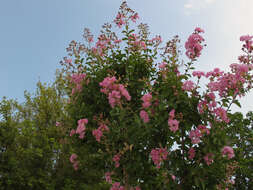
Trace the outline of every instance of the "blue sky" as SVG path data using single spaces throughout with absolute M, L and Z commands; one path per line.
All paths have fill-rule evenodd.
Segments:
M 75 40 L 80 41 L 84 27 L 89 27 L 96 35 L 99 31 L 103 23 L 112 21 L 116 15 L 121 2 L 120 0 L 8 0 L 1 0 L 0 5 L 0 21 L 1 25 L 0 34 L 0 53 L 1 57 L 0 62 L 0 84 L 1 88 L 0 93 L 0 97 L 6 96 L 12 98 L 22 101 L 24 90 L 34 92 L 38 80 L 45 82 L 53 81 L 55 70 L 60 67 L 59 61 L 67 54 L 65 50 L 70 40 Z M 141 18 L 141 21 L 148 24 L 152 33 L 161 35 L 164 40 L 168 39 L 177 34 L 182 38 L 182 48 L 187 37 L 197 25 L 207 31 L 204 35 L 207 45 L 201 57 L 196 65 L 200 70 L 210 70 L 215 67 L 219 67 L 226 70 L 230 64 L 235 62 L 240 52 L 241 44 L 239 40 L 240 36 L 246 34 L 253 34 L 253 27 L 252 23 L 253 13 L 251 10 L 253 6 L 253 0 L 155 0 L 127 0 L 129 6 L 138 12 Z M 253 93 L 242 99 L 243 107 L 243 111 L 253 110 Z

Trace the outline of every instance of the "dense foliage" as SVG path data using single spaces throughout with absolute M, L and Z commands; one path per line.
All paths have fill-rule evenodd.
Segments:
M 253 186 L 252 178 L 253 153 L 252 136 L 253 113 L 249 112 L 245 118 L 241 113 L 231 113 L 232 104 L 240 106 L 239 99 L 252 89 L 253 36 L 243 36 L 239 39 L 243 42 L 243 54 L 239 58 L 239 63 L 230 65 L 231 70 L 227 73 L 216 68 L 212 71 L 196 71 L 194 64 L 204 48 L 204 31 L 197 27 L 185 43 L 187 61 L 181 60 L 180 41 L 177 36 L 165 43 L 160 36 L 150 37 L 147 25 L 141 23 L 136 26 L 139 16 L 123 2 L 113 24 L 120 31 L 117 35 L 112 24 L 105 24 L 95 44 L 94 37 L 88 29 L 84 29 L 85 44 L 72 41 L 67 49 L 69 55 L 61 62 L 63 69 L 57 75 L 55 83 L 51 85 L 38 84 L 36 94 L 25 93 L 25 101 L 21 104 L 13 100 L 1 99 L 0 108 L 0 189 L 48 189 L 52 190 L 91 189 L 131 190 L 150 189 L 248 189 Z

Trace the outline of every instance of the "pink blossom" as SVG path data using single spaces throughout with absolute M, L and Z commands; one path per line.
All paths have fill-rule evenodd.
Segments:
M 172 180 L 175 181 L 176 177 L 173 175 L 171 175 Z
M 233 147 L 232 149 L 230 146 L 224 146 L 222 150 L 222 155 L 224 155 L 222 156 L 227 155 L 229 159 L 233 158 L 235 156 L 234 153 Z
M 195 130 L 190 131 L 189 137 L 191 140 L 192 144 L 198 144 L 200 142 L 200 138 L 202 135 L 199 129 L 195 129 Z
M 99 130 L 103 131 L 101 132 L 105 131 L 109 131 L 109 130 L 108 126 L 102 123 L 101 123 L 99 127 Z
M 192 147 L 191 147 L 188 152 L 188 158 L 192 160 L 195 156 L 195 149 Z
M 111 185 L 112 181 L 111 176 L 113 174 L 110 172 L 106 172 L 105 175 L 106 182 L 110 183 Z
M 153 161 L 157 168 L 159 169 L 161 165 L 162 161 L 167 159 L 168 152 L 167 151 L 165 148 L 155 148 L 157 149 L 152 149 L 151 153 L 150 154 Z
M 124 187 L 120 185 L 120 183 L 119 182 L 115 182 L 110 189 L 111 190 L 124 190 Z
M 124 19 L 125 19 L 125 15 L 124 15 L 120 13 L 118 13 L 115 20 L 114 21 L 120 29 L 122 26 L 123 25 L 126 23 Z
M 195 86 L 193 82 L 189 80 L 190 81 L 185 81 L 183 84 L 182 89 L 186 91 L 192 91 L 195 87 Z
M 204 33 L 204 30 L 198 27 L 196 27 L 195 30 L 195 32 L 200 33 Z
M 151 93 L 150 93 L 143 95 L 144 96 L 140 99 L 143 101 L 142 107 L 144 108 L 148 108 L 151 104 L 152 97 Z
M 118 87 L 123 97 L 124 96 L 129 102 L 131 99 L 131 97 L 128 92 L 122 84 L 119 84 Z
M 73 128 L 70 132 L 70 136 L 73 136 L 76 132 Z
M 227 123 L 229 123 L 230 120 L 228 119 L 226 110 L 220 107 L 221 108 L 216 108 L 214 111 L 215 114 L 217 118 L 219 118 L 223 121 Z
M 196 77 L 201 78 L 201 76 L 205 76 L 205 73 L 201 71 L 193 71 L 192 75 L 193 73 L 193 76 L 198 76 Z
M 77 162 L 74 162 L 73 165 L 74 170 L 78 170 L 79 164 L 78 160 Z
M 133 22 L 136 22 L 137 19 L 139 19 L 138 13 L 136 13 L 130 17 Z
M 143 110 L 140 111 L 140 115 L 141 119 L 145 122 L 143 123 L 148 123 L 149 121 L 149 116 L 147 112 Z
M 170 125 L 170 129 L 172 132 L 176 132 L 178 129 L 179 125 L 179 121 L 178 121 L 174 119 L 169 119 L 168 122 L 169 127 Z
M 78 170 L 78 166 L 79 162 L 75 159 L 77 159 L 77 155 L 73 153 L 70 157 L 70 161 L 73 165 L 73 168 L 76 170 Z
M 208 166 L 213 163 L 213 154 L 211 153 L 209 153 L 205 155 L 204 158 L 205 161 Z
M 153 38 L 152 38 L 151 42 L 157 41 L 155 42 L 161 43 L 162 41 L 162 40 L 161 36 L 157 36 Z
M 115 82 L 117 81 L 116 78 L 117 77 L 105 77 L 103 81 L 98 84 L 102 87 L 103 87 L 100 91 L 108 96 L 109 103 L 113 109 L 116 105 L 120 105 L 121 103 L 121 96 L 125 97 L 127 101 L 130 101 L 131 99 L 131 97 L 128 92 L 125 88 L 124 85 L 120 84 L 116 84 Z
M 199 33 L 203 31 L 204 30 L 195 29 L 195 33 L 191 34 L 185 44 L 186 52 L 186 56 L 192 60 L 201 55 L 201 50 L 202 52 L 203 46 L 201 44 L 204 40 L 204 39 Z
M 169 114 L 169 118 L 172 119 L 174 119 L 175 115 L 175 109 L 172 109 Z
M 109 98 L 109 103 L 113 109 L 114 107 L 116 107 L 114 106 L 120 103 L 120 101 L 121 95 L 119 91 L 113 90 L 113 91 L 109 93 L 108 100 Z
M 205 126 L 203 125 L 199 125 L 198 128 L 202 134 L 206 133 L 208 136 L 210 133 L 209 129 Z
M 164 69 L 166 67 L 167 63 L 166 62 L 162 62 L 159 66 L 160 69 Z
M 56 122 L 56 124 L 54 124 L 58 127 L 62 124 L 60 122 Z
M 70 157 L 70 162 L 73 163 L 74 163 L 77 158 L 77 156 L 74 152 Z
M 213 69 L 215 70 L 206 73 L 206 76 L 207 78 L 211 76 L 213 77 L 217 77 L 222 75 L 224 72 L 225 71 L 220 71 L 220 69 L 218 68 Z
M 79 134 L 79 138 L 82 139 L 84 138 L 85 131 L 86 129 L 85 125 L 88 123 L 88 119 L 84 118 L 86 119 L 82 119 L 78 120 L 78 126 L 76 130 L 76 134 Z
M 80 92 L 82 89 L 82 84 L 81 86 L 82 81 L 86 78 L 86 74 L 80 73 L 82 74 L 78 73 L 77 74 L 73 74 L 71 77 L 70 83 L 71 82 L 76 85 L 75 86 L 72 90 L 72 95 L 77 92 Z
M 93 136 L 95 137 L 98 142 L 100 142 L 101 138 L 103 134 L 101 130 L 97 129 L 96 129 L 92 131 Z
M 248 41 L 252 40 L 253 36 L 245 35 L 240 37 L 240 41 Z
M 113 160 L 115 163 L 115 167 L 117 168 L 121 165 L 119 164 L 120 158 L 120 154 L 116 154 L 115 156 L 114 154 Z

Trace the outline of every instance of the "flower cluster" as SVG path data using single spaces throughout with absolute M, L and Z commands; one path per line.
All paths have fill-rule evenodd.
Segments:
M 109 189 L 112 190 L 124 190 L 124 186 L 122 186 L 121 187 L 120 182 L 117 182 L 113 183 L 111 188 Z
M 167 159 L 168 152 L 167 152 L 166 148 L 155 148 L 157 149 L 152 149 L 151 153 L 150 154 L 153 161 L 156 166 L 157 169 L 158 167 L 158 170 L 161 166 L 162 161 Z
M 120 162 L 120 154 L 119 153 L 115 155 L 114 154 L 113 160 L 115 164 L 115 166 L 117 169 L 120 165 L 119 160 Z
M 152 97 L 151 93 L 150 93 L 143 95 L 144 96 L 140 99 L 143 101 L 142 106 L 142 108 L 149 108 L 151 105 Z M 148 113 L 144 110 L 141 110 L 140 112 L 140 116 L 144 123 L 148 123 L 149 121 L 149 117 Z
M 72 90 L 72 95 L 77 92 L 81 92 L 82 88 L 82 84 L 81 86 L 82 81 L 86 78 L 86 74 L 82 73 L 81 74 L 79 73 L 75 74 L 74 73 L 71 77 L 71 78 L 70 82 L 74 84 L 75 86 Z
M 192 147 L 191 147 L 188 152 L 188 158 L 192 160 L 195 156 L 195 149 Z
M 222 155 L 225 156 L 225 155 L 230 159 L 234 157 L 235 156 L 234 153 L 233 148 L 232 148 L 228 146 L 224 146 L 222 150 Z
M 253 36 L 245 35 L 246 36 L 241 36 L 240 39 L 240 41 L 246 42 L 245 43 L 243 46 L 243 48 L 247 49 L 248 52 L 252 52 L 253 50 L 253 42 L 252 38 L 253 40 Z
M 78 170 L 79 161 L 75 160 L 77 159 L 77 156 L 74 152 L 70 157 L 70 161 L 73 165 L 73 168 L 76 170 Z
M 202 43 L 204 40 L 204 39 L 200 34 L 200 33 L 204 33 L 204 31 L 202 29 L 198 28 L 196 28 L 194 33 L 191 35 L 189 37 L 186 43 L 185 44 L 186 52 L 186 56 L 192 60 L 196 59 L 195 58 L 200 56 L 201 54 L 201 52 L 203 48 Z
M 170 128 L 170 129 L 172 132 L 176 132 L 178 129 L 179 125 L 179 121 L 175 119 L 174 120 L 175 114 L 175 110 L 174 109 L 170 111 L 169 115 L 168 124 Z
M 131 97 L 128 92 L 122 84 L 120 84 L 114 83 L 117 81 L 116 77 L 112 76 L 114 77 L 107 77 L 101 82 L 99 84 L 102 88 L 100 91 L 108 96 L 109 103 L 113 109 L 116 105 L 121 105 L 121 97 L 124 96 L 129 102 L 131 99 Z
M 191 91 L 195 88 L 195 84 L 190 80 L 186 81 L 183 83 L 182 89 L 186 91 Z
M 135 34 L 131 34 L 129 37 L 129 41 L 131 42 L 129 42 L 134 48 L 138 49 L 142 49 L 146 50 L 147 49 L 146 44 L 144 41 L 140 40 L 138 36 Z
M 106 172 L 105 174 L 105 178 L 106 182 L 110 183 L 111 185 L 112 183 L 112 179 L 111 178 L 112 172 Z
M 101 123 L 98 129 L 93 130 L 92 133 L 94 137 L 95 137 L 98 142 L 100 142 L 102 135 L 103 137 L 103 132 L 105 131 L 109 131 L 109 129 L 106 124 Z
M 98 38 L 98 41 L 96 42 L 96 46 L 92 48 L 92 52 L 95 54 L 97 54 L 102 57 L 105 55 L 104 53 L 107 48 L 110 44 L 111 40 L 104 35 L 100 35 Z
M 84 138 L 86 127 L 87 122 L 88 124 L 88 119 L 85 118 L 83 119 L 78 120 L 78 125 L 76 130 L 72 129 L 70 133 L 70 137 L 71 136 L 75 134 L 79 134 L 79 138 L 82 139 Z
M 209 153 L 204 156 L 204 160 L 208 166 L 213 163 L 213 156 L 215 156 L 211 153 Z

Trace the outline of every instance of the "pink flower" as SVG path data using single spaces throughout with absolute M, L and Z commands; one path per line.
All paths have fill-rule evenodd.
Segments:
M 201 71 L 193 71 L 192 75 L 193 73 L 193 76 L 198 76 L 196 77 L 201 78 L 201 76 L 205 76 L 205 73 Z
M 101 123 L 99 127 L 99 130 L 103 131 L 101 132 L 105 131 L 109 131 L 109 130 L 108 126 L 102 123 Z
M 120 91 L 122 96 L 124 96 L 129 102 L 131 99 L 131 97 L 128 92 L 122 84 L 118 84 L 120 85 L 118 87 Z
M 115 182 L 110 189 L 111 190 L 124 190 L 124 187 L 119 185 L 121 184 L 119 182 Z
M 77 156 L 74 152 L 70 157 L 70 161 L 73 165 L 73 168 L 76 170 L 78 170 L 78 166 L 79 162 L 75 159 L 77 159 Z
M 178 130 L 179 122 L 180 121 L 178 121 L 174 119 L 175 120 L 169 119 L 168 122 L 169 127 L 170 125 L 170 129 L 172 132 L 176 132 Z
M 158 168 L 159 169 L 161 165 L 162 161 L 167 159 L 168 152 L 167 151 L 165 148 L 155 148 L 157 149 L 152 149 L 151 153 L 150 154 L 153 161 L 156 166 L 156 168 Z
M 78 162 L 74 162 L 73 165 L 74 170 L 78 170 L 78 168 L 79 162 L 77 161 Z
M 73 128 L 70 132 L 70 136 L 73 136 L 76 132 Z
M 82 139 L 84 138 L 85 131 L 86 129 L 85 125 L 88 123 L 88 119 L 84 118 L 86 119 L 82 119 L 78 120 L 78 126 L 76 130 L 76 134 L 79 134 L 79 138 Z
M 96 129 L 92 131 L 93 136 L 95 137 L 98 142 L 100 142 L 101 138 L 103 134 L 101 130 L 97 129 Z
M 120 158 L 120 154 L 119 153 L 115 155 L 114 154 L 113 160 L 115 163 L 115 167 L 117 168 L 121 165 L 119 164 Z
M 200 33 L 204 33 L 204 30 L 198 27 L 196 27 L 195 30 L 195 32 Z
M 149 121 L 149 116 L 147 112 L 143 110 L 140 111 L 140 115 L 141 119 L 145 122 L 143 123 L 148 123 Z
M 240 37 L 240 41 L 248 41 L 252 40 L 253 36 L 245 35 Z
M 198 144 L 200 142 L 200 138 L 202 135 L 199 129 L 195 129 L 195 130 L 190 131 L 189 137 L 191 140 L 192 144 Z
M 113 109 L 116 105 L 120 105 L 121 103 L 121 96 L 124 96 L 128 102 L 129 101 L 131 100 L 131 97 L 128 92 L 125 88 L 124 85 L 120 84 L 115 84 L 116 80 L 116 77 L 105 77 L 103 81 L 98 84 L 102 87 L 103 87 L 100 91 L 108 96 L 109 103 Z
M 137 19 L 139 19 L 138 13 L 136 13 L 130 17 L 133 22 L 136 22 Z
M 160 69 L 164 69 L 166 67 L 167 63 L 166 62 L 162 62 L 159 66 Z
M 147 108 L 152 105 L 151 104 L 152 97 L 151 93 L 149 93 L 144 95 L 143 96 L 141 99 L 143 102 L 142 106 L 143 108 Z
M 195 156 L 195 149 L 192 147 L 191 147 L 188 152 L 188 156 L 189 154 L 188 158 L 192 160 Z
M 215 116 L 221 119 L 221 120 L 227 123 L 229 123 L 230 120 L 228 119 L 226 110 L 220 107 L 221 108 L 216 108 L 214 111 L 215 115 L 217 115 Z
M 113 174 L 110 172 L 106 172 L 105 175 L 106 182 L 110 183 L 111 185 L 112 181 L 111 176 Z
M 222 150 L 222 154 L 223 156 L 227 155 L 229 159 L 233 158 L 235 156 L 234 153 L 233 148 L 232 148 L 229 146 L 224 146 Z
M 186 91 L 192 91 L 195 87 L 195 86 L 193 82 L 189 80 L 190 81 L 185 81 L 183 84 L 182 89 Z
M 172 109 L 169 114 L 169 118 L 172 119 L 174 119 L 175 115 L 175 109 Z
M 203 125 L 199 125 L 198 128 L 202 134 L 206 133 L 208 136 L 210 133 L 209 129 L 207 129 L 207 127 Z
M 202 52 L 203 46 L 201 44 L 204 40 L 204 39 L 199 33 L 204 31 L 201 29 L 197 29 L 199 28 L 195 29 L 195 33 L 191 34 L 185 44 L 186 52 L 186 56 L 192 60 L 201 55 L 201 50 Z
M 74 163 L 77 158 L 77 156 L 74 152 L 70 157 L 70 162 L 73 163 Z
M 60 122 L 56 122 L 56 124 L 54 124 L 58 127 L 62 124 Z
M 175 181 L 176 177 L 173 175 L 171 175 L 172 180 Z
M 108 100 L 109 98 L 109 103 L 113 109 L 115 106 L 115 105 L 120 104 L 120 101 L 121 95 L 119 91 L 113 90 L 113 91 L 109 93 Z
M 126 23 L 124 19 L 125 17 L 126 16 L 120 13 L 118 13 L 115 20 L 114 21 L 120 29 L 122 26 L 123 25 Z
M 213 154 L 212 153 L 208 153 L 205 157 L 204 155 L 204 159 L 205 161 L 208 166 L 213 163 Z

